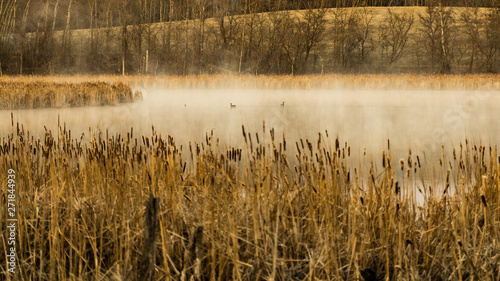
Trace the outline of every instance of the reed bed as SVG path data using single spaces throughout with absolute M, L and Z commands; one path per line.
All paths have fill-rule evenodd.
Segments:
M 242 131 L 243 147 L 222 147 L 211 133 L 201 142 L 179 147 L 172 136 L 160 136 L 153 127 L 149 136 L 136 136 L 132 128 L 123 135 L 110 135 L 106 132 L 91 128 L 82 135 L 76 135 L 63 125 L 56 132 L 48 131 L 41 137 L 32 136 L 26 128 L 13 122 L 12 132 L 1 139 L 0 162 L 1 201 L 7 198 L 7 169 L 14 169 L 17 177 L 18 219 L 18 271 L 12 280 L 139 280 L 136 263 L 140 260 L 145 207 L 144 203 L 150 192 L 160 198 L 159 225 L 156 248 L 155 280 L 498 280 L 500 261 L 500 167 L 497 149 L 465 141 L 459 147 L 446 149 L 436 163 L 427 163 L 424 157 L 409 150 L 407 159 L 392 159 L 389 141 L 381 159 L 372 159 L 363 152 L 355 159 L 348 144 L 322 133 L 314 140 L 301 139 L 293 142 L 263 127 L 261 132 Z M 1 228 L 6 229 L 6 209 L 0 208 Z M 6 264 L 0 255 L 0 270 L 5 277 Z M 5 244 L 0 242 L 0 252 L 5 253 Z M 424 197 L 423 203 L 416 202 L 417 195 Z
M 500 90 L 500 75 L 438 75 L 388 74 L 372 75 L 368 74 L 344 75 L 333 74 L 331 75 L 309 75 L 303 76 L 281 75 L 283 76 L 219 75 L 179 76 L 127 76 L 126 81 L 132 84 L 144 87 L 173 88 L 232 88 L 236 89 L 240 88 L 261 89 L 383 89 L 392 90 L 396 89 L 407 90 L 456 90 L 460 89 L 473 90 Z
M 114 83 L 102 82 L 84 82 L 76 83 L 72 82 L 38 81 L 31 81 L 24 79 L 0 79 L 0 110 L 5 109 L 26 109 L 60 107 L 94 106 L 107 105 L 114 105 L 118 103 L 132 102 L 136 99 L 142 98 L 142 93 L 138 91 L 134 93 L 129 85 L 121 82 Z
M 329 74 L 327 75 L 311 75 L 299 76 L 283 75 L 279 76 L 273 75 L 214 75 L 160 76 L 138 75 L 116 76 L 111 75 L 95 76 L 34 76 L 0 77 L 0 81 L 21 81 L 55 83 L 79 83 L 104 81 L 110 83 L 126 83 L 135 87 L 172 89 L 173 88 L 215 88 L 232 88 L 237 89 L 241 88 L 260 89 L 379 89 L 426 90 L 500 90 L 500 74 L 454 75 L 428 75 L 406 74 L 357 74 L 353 75 Z

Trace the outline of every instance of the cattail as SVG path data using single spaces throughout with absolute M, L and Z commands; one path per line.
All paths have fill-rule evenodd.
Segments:
M 247 143 L 247 139 L 245 129 L 243 124 L 242 126 L 242 132 L 245 142 L 246 143 Z
M 402 157 L 399 162 L 400 164 L 401 169 L 403 172 L 404 168 L 404 163 L 405 165 L 404 160 Z
M 251 153 L 253 153 L 253 146 L 252 139 L 250 134 L 248 134 L 249 141 L 250 145 Z
M 485 207 L 487 207 L 486 199 L 484 195 L 481 195 L 481 199 L 484 206 Z
M 446 182 L 446 186 L 444 192 L 443 190 L 443 195 L 445 195 L 446 194 L 448 189 L 450 185 L 449 177 L 450 175 L 450 170 L 448 170 L 447 173 Z

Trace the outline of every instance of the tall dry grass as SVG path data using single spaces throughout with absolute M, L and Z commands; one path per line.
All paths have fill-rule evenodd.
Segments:
M 171 136 L 160 136 L 153 128 L 150 136 L 136 136 L 132 129 L 125 134 L 112 136 L 103 131 L 91 129 L 85 133 L 91 140 L 85 141 L 63 126 L 56 132 L 47 131 L 42 138 L 31 136 L 28 130 L 19 125 L 11 127 L 13 132 L 0 141 L 0 163 L 1 199 L 7 199 L 7 169 L 14 169 L 17 175 L 19 260 L 19 272 L 11 278 L 18 280 L 139 280 L 136 266 L 141 254 L 144 203 L 150 192 L 161 199 L 155 273 L 155 280 L 361 280 L 375 274 L 381 280 L 497 280 L 499 275 L 500 159 L 496 147 L 488 147 L 466 141 L 457 148 L 444 149 L 438 163 L 427 163 L 421 155 L 410 150 L 406 159 L 393 159 L 389 144 L 381 159 L 372 159 L 363 153 L 355 160 L 348 144 L 320 133 L 317 140 L 301 139 L 294 142 L 263 127 L 262 132 L 242 132 L 246 144 L 242 147 L 224 147 L 210 134 L 201 142 L 181 148 Z M 6 229 L 6 208 L 0 208 L 1 228 Z M 4 275 L 6 268 L 1 254 L 0 270 Z M 417 194 L 425 199 L 420 205 L 417 201 Z M 0 243 L 0 252 L 5 253 L 4 244 Z M 397 180 L 398 172 L 404 180 Z
M 78 83 L 66 81 L 65 82 L 49 81 L 30 81 L 30 79 L 10 78 L 4 78 L 0 80 L 0 109 L 28 109 L 39 108 L 62 107 L 90 106 L 109 105 L 126 102 L 130 102 L 141 98 L 142 94 L 138 91 L 134 93 L 129 85 L 121 82 L 114 83 L 102 82 L 98 81 L 94 82 L 82 82 Z
M 469 90 L 500 90 L 500 75 L 426 75 L 404 74 L 379 74 L 345 75 L 331 74 L 333 75 L 307 75 L 303 76 L 281 75 L 282 76 L 220 75 L 178 76 L 128 76 L 123 80 L 135 85 L 145 87 L 174 88 L 235 88 L 270 89 L 383 89 L 424 90 L 468 89 Z
M 477 90 L 500 90 L 500 74 L 450 75 L 428 75 L 406 74 L 361 74 L 351 75 L 329 74 L 327 75 L 307 75 L 303 76 L 281 75 L 261 75 L 257 76 L 251 75 L 204 75 L 170 76 L 129 75 L 125 76 L 114 75 L 90 76 L 81 75 L 75 76 L 38 76 L 0 77 L 0 83 L 5 80 L 15 82 L 19 81 L 53 83 L 76 83 L 93 82 L 122 83 L 129 84 L 133 87 L 152 88 L 223 88 L 280 89 L 392 89 L 417 90 L 454 90 L 458 89 Z

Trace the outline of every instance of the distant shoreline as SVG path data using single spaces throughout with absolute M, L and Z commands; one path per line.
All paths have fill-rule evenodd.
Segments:
M 259 89 L 374 89 L 433 90 L 500 90 L 500 74 L 447 75 L 405 74 L 330 74 L 326 75 L 214 75 L 189 75 L 185 76 L 169 75 L 154 76 L 150 75 L 75 75 L 41 76 L 0 76 L 0 83 L 38 82 L 51 83 L 78 83 L 91 82 L 122 83 L 129 84 L 133 88 L 170 88 L 174 89 L 183 88 L 191 89 L 200 88 Z

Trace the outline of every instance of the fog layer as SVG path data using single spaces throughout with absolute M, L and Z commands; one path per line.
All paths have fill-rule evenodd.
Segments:
M 123 133 L 134 127 L 134 133 L 150 135 L 152 124 L 159 134 L 172 136 L 180 144 L 205 140 L 205 135 L 213 131 L 214 137 L 219 139 L 221 144 L 240 147 L 244 145 L 241 126 L 245 126 L 247 132 L 258 133 L 262 139 L 269 138 L 269 129 L 274 128 L 277 139 L 281 141 L 283 133 L 290 145 L 300 138 L 316 141 L 319 133 L 327 131 L 332 142 L 338 136 L 342 143 L 347 141 L 354 151 L 362 151 L 366 148 L 368 152 L 377 154 L 387 148 L 387 139 L 391 140 L 391 150 L 395 157 L 406 157 L 409 147 L 417 153 L 425 152 L 429 155 L 440 153 L 442 144 L 449 148 L 456 146 L 466 138 L 494 146 L 499 140 L 500 124 L 495 110 L 500 104 L 498 92 L 474 91 L 446 91 L 314 90 L 239 90 L 217 89 L 181 90 L 144 90 L 144 101 L 114 106 L 27 110 L 13 111 L 14 121 L 22 124 L 31 131 L 32 135 L 42 134 L 44 126 L 53 131 L 57 128 L 58 120 L 73 132 L 73 136 L 78 136 L 82 133 L 88 134 L 89 127 L 108 130 L 110 134 Z M 10 111 L 0 111 L 1 122 L 0 132 L 4 135 L 11 131 Z M 262 135 L 264 122 L 266 127 L 266 137 Z

